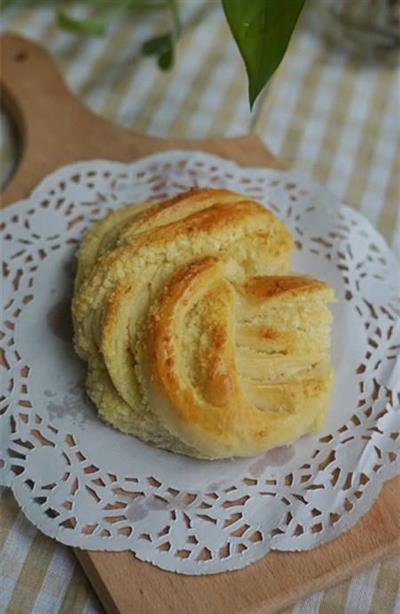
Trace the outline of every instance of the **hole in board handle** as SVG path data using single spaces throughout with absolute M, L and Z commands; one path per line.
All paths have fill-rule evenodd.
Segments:
M 15 54 L 14 59 L 17 63 L 23 62 L 28 59 L 28 55 L 26 51 L 20 51 Z

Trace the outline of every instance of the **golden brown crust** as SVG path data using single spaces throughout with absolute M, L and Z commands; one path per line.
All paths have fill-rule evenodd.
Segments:
M 309 297 L 310 295 L 324 291 L 330 292 L 330 289 L 322 282 L 307 276 L 299 275 L 283 276 L 254 277 L 242 285 L 242 292 L 248 299 L 261 300 L 281 298 L 285 294 L 285 299 L 289 300 L 297 295 L 301 295 L 304 299 Z
M 89 364 L 88 391 L 103 418 L 118 428 L 159 446 L 181 453 L 211 458 L 253 454 L 295 438 L 316 427 L 327 407 L 332 376 L 329 361 L 329 313 L 324 305 L 334 295 L 324 283 L 302 276 L 288 276 L 293 242 L 287 229 L 271 212 L 252 200 L 229 191 L 196 188 L 136 212 L 129 210 L 114 214 L 93 228 L 81 249 L 80 273 L 76 284 L 73 305 L 76 350 Z
M 205 258 L 180 269 L 167 284 L 153 307 L 148 328 L 147 343 L 143 352 L 149 398 L 154 397 L 154 410 L 162 422 L 168 423 L 171 432 L 177 437 L 210 457 L 237 455 L 253 455 L 273 445 L 280 445 L 309 430 L 327 406 L 332 374 L 324 342 L 309 355 L 290 352 L 290 343 L 297 334 L 293 332 L 269 329 L 268 339 L 286 338 L 286 355 L 282 352 L 256 356 L 250 369 L 261 377 L 261 381 L 249 382 L 248 371 L 241 366 L 235 336 L 235 294 L 251 289 L 250 297 L 256 296 L 260 301 L 266 288 L 275 289 L 276 293 L 266 292 L 266 303 L 278 295 L 283 310 L 287 305 L 286 290 L 296 288 L 292 296 L 297 303 L 308 299 L 311 286 L 317 299 L 323 297 L 328 287 L 321 282 L 312 283 L 310 279 L 303 277 L 284 277 L 279 280 L 257 277 L 237 289 L 224 278 L 224 263 L 214 258 Z M 207 370 L 202 374 L 205 381 L 202 386 L 194 386 L 181 358 L 185 335 L 190 325 L 190 312 L 203 302 L 202 329 L 197 332 L 200 339 L 206 332 L 213 340 L 207 348 Z M 276 378 L 276 360 L 282 372 L 282 379 Z M 322 315 L 329 315 L 323 303 L 320 308 Z M 301 377 L 295 377 L 299 369 Z

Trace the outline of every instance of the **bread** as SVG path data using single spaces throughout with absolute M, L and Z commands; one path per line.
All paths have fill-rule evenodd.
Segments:
M 114 247 L 119 235 L 120 229 L 130 220 L 138 219 L 144 211 L 148 211 L 151 206 L 146 204 L 142 205 L 129 205 L 111 212 L 91 228 L 87 234 L 84 241 L 80 247 L 77 271 L 75 279 L 75 291 L 79 288 L 84 279 L 88 276 L 95 264 L 98 257 L 105 253 Z
M 301 276 L 288 276 L 293 244 L 287 228 L 268 210 L 246 197 L 224 190 L 195 189 L 168 200 L 136 209 L 132 205 L 111 214 L 92 228 L 81 247 L 73 303 L 75 343 L 78 354 L 88 362 L 87 389 L 102 418 L 114 426 L 153 444 L 176 452 L 204 458 L 217 458 L 254 455 L 268 448 L 288 442 L 319 426 L 329 403 L 332 374 L 329 358 L 330 313 L 325 303 L 334 299 L 332 291 L 323 283 Z

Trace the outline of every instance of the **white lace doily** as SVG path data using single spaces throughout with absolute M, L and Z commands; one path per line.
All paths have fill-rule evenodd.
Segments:
M 193 574 L 212 573 L 243 567 L 273 549 L 300 550 L 312 548 L 351 527 L 369 509 L 385 481 L 399 472 L 400 412 L 399 408 L 400 370 L 399 266 L 385 242 L 362 216 L 335 201 L 326 191 L 291 172 L 242 168 L 231 162 L 200 152 L 175 151 L 155 155 L 130 164 L 101 161 L 80 162 L 63 168 L 46 178 L 28 198 L 2 211 L 4 321 L 1 330 L 3 389 L 1 409 L 1 473 L 28 518 L 42 531 L 63 543 L 87 549 L 119 550 L 130 549 L 140 558 L 166 569 Z M 339 302 L 334 306 L 333 359 L 336 370 L 335 392 L 325 431 L 252 459 L 208 462 L 186 458 L 152 448 L 103 424 L 86 398 L 83 385 L 86 368 L 72 351 L 69 305 L 74 271 L 74 253 L 85 228 L 109 210 L 130 202 L 164 197 L 194 185 L 223 186 L 256 198 L 275 211 L 288 224 L 297 244 L 293 270 L 310 273 L 334 286 Z

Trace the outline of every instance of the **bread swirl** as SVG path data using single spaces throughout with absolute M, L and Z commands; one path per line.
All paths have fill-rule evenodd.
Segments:
M 329 331 L 331 316 L 324 303 L 333 299 L 332 291 L 323 283 L 304 277 L 256 277 L 243 284 L 233 285 L 225 275 L 225 263 L 219 259 L 205 258 L 181 268 L 166 285 L 151 310 L 146 337 L 142 339 L 141 370 L 148 404 L 175 436 L 208 457 L 254 455 L 272 446 L 286 443 L 319 426 L 327 403 L 332 374 L 329 358 Z M 314 336 L 314 342 L 308 343 L 309 336 Z M 253 347 L 254 336 L 258 343 Z
M 81 247 L 73 308 L 76 350 L 89 364 L 88 391 L 103 418 L 114 426 L 161 447 L 198 457 L 213 458 L 251 455 L 293 439 L 317 426 L 327 406 L 332 375 L 329 359 L 329 313 L 324 303 L 334 298 L 326 284 L 302 277 L 288 276 L 293 242 L 285 226 L 270 212 L 254 201 L 229 191 L 196 189 L 159 203 L 137 209 L 132 206 L 119 210 L 95 226 Z M 172 337 L 166 342 L 166 331 L 170 331 Z

